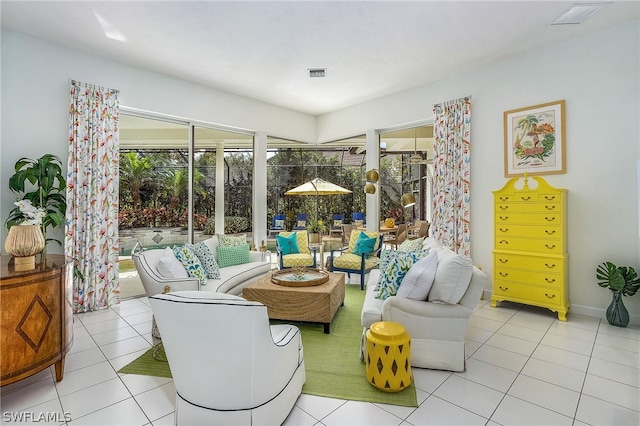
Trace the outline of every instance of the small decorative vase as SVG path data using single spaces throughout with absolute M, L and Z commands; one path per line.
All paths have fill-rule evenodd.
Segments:
M 395 219 L 393 218 L 389 218 L 385 219 L 385 227 L 387 228 L 391 228 L 395 227 Z
M 14 266 L 16 271 L 23 271 L 35 268 L 35 255 L 41 252 L 45 246 L 45 238 L 39 225 L 15 225 L 10 228 L 5 244 L 5 250 L 14 257 Z
M 621 291 L 612 291 L 613 295 L 612 300 L 606 311 L 606 317 L 609 323 L 614 326 L 621 327 L 626 327 L 629 322 L 629 314 L 626 308 L 623 303 L 623 296 Z

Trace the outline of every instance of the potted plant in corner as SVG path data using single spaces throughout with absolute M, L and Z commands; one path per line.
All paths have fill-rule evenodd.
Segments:
M 640 288 L 640 279 L 633 267 L 617 266 L 611 262 L 604 262 L 597 267 L 596 272 L 597 284 L 604 288 L 609 288 L 612 292 L 612 300 L 606 311 L 606 317 L 610 325 L 621 327 L 626 327 L 629 322 L 629 314 L 623 303 L 622 296 L 633 296 Z
M 64 224 L 66 209 L 66 181 L 62 171 L 62 164 L 59 158 L 50 154 L 46 154 L 36 160 L 23 157 L 15 163 L 15 174 L 9 178 L 9 189 L 22 197 L 18 200 L 28 200 L 33 208 L 42 210 L 44 214 L 39 223 L 46 243 L 50 241 L 55 241 L 62 245 L 60 240 L 46 238 L 46 231 L 49 226 L 54 228 Z M 10 212 L 6 222 L 7 229 L 27 219 L 23 208 L 19 205 Z

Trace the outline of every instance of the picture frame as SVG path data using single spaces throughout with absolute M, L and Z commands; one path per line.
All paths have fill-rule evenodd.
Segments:
M 565 112 L 565 100 L 551 102 L 512 110 L 504 111 L 504 169 L 505 177 L 523 176 L 525 172 L 531 175 L 558 174 L 565 173 L 566 163 Z

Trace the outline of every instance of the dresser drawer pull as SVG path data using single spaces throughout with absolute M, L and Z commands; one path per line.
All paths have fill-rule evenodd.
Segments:
M 508 206 L 502 206 L 502 205 L 498 207 L 502 210 L 506 210 L 510 207 Z
M 498 274 L 502 277 L 506 277 L 510 274 L 508 273 L 498 272 L 500 273 Z
M 556 297 L 556 295 L 555 294 L 551 295 L 550 295 L 547 293 L 545 293 L 545 296 L 550 299 L 552 299 Z
M 530 195 L 529 197 L 528 195 L 527 197 L 521 196 L 521 198 L 523 201 L 527 201 L 531 199 Z
M 509 199 L 509 197 L 504 197 L 502 196 L 498 198 L 502 201 L 508 201 Z
M 500 240 L 499 244 L 508 244 L 510 243 L 506 240 Z
M 548 283 L 554 283 L 556 281 L 553 277 L 552 279 L 545 278 L 545 281 Z
M 546 220 L 551 222 L 556 220 L 556 217 L 545 217 L 545 221 Z
M 545 196 L 545 199 L 549 201 L 555 200 L 556 197 L 554 196 L 547 196 L 549 195 Z
M 498 258 L 499 262 L 504 264 L 508 263 L 509 260 L 507 259 L 503 259 L 499 258 L 499 260 Z
M 499 219 L 505 221 L 503 220 L 508 220 L 509 217 L 507 216 L 499 216 Z
M 545 244 L 545 247 L 551 250 L 552 249 L 553 249 L 557 246 L 554 244 L 555 245 L 551 245 Z
M 498 229 L 502 232 L 508 232 L 509 228 L 500 228 Z
M 505 287 L 499 286 L 499 289 L 503 291 L 507 291 L 508 289 L 508 287 Z
M 555 268 L 556 266 L 556 264 L 551 264 L 551 265 L 547 263 L 545 263 L 545 265 L 546 267 L 552 269 L 550 268 Z
M 552 235 L 556 233 L 556 230 L 545 230 L 545 233 L 549 235 Z
M 553 210 L 557 207 L 554 205 L 545 205 L 545 208 L 548 210 Z

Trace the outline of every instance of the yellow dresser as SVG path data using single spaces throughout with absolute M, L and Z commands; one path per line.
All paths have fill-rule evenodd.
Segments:
M 536 181 L 529 186 L 529 177 L 510 179 L 502 189 L 494 192 L 494 215 L 493 292 L 491 299 L 491 306 L 495 307 L 497 302 L 505 300 L 548 308 L 558 313 L 558 319 L 565 321 L 570 308 L 568 289 L 568 268 L 566 208 L 567 190 L 551 187 L 543 178 L 535 176 L 530 178 Z

